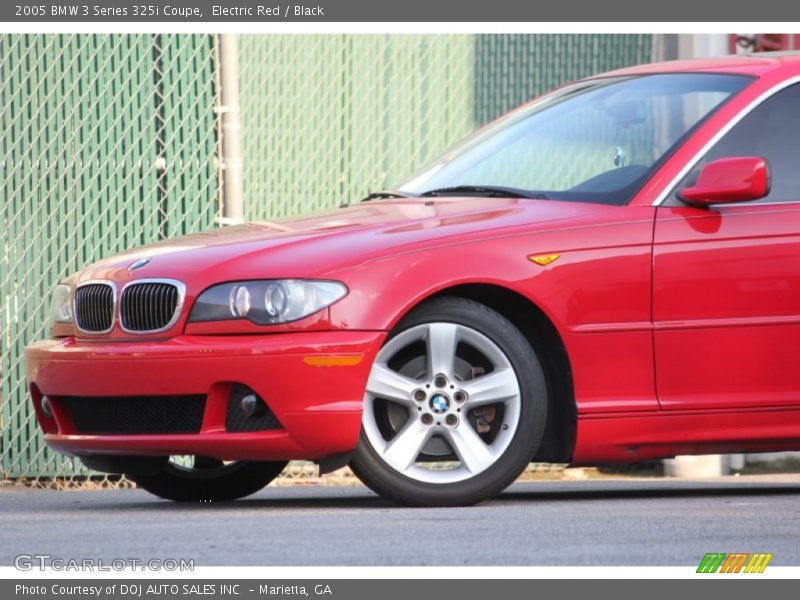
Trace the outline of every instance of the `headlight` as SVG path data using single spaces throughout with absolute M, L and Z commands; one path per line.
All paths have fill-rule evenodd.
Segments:
M 285 323 L 298 320 L 311 315 L 329 306 L 344 297 L 348 291 L 345 285 L 339 282 L 318 280 L 284 279 L 234 282 L 214 286 L 206 290 L 196 299 L 188 320 L 192 322 L 231 320 L 244 318 L 261 325 Z
M 50 312 L 48 320 L 49 324 L 56 323 L 73 323 L 72 310 L 72 295 L 70 286 L 59 284 L 55 288 L 53 293 Z

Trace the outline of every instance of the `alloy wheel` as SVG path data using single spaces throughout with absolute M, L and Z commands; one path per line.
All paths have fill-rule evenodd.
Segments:
M 364 406 L 363 427 L 366 437 L 380 458 L 396 472 L 419 482 L 446 484 L 469 479 L 488 469 L 501 457 L 513 439 L 518 427 L 521 407 L 520 383 L 509 359 L 495 342 L 473 328 L 458 323 L 432 322 L 411 327 L 389 340 L 378 354 L 368 381 Z

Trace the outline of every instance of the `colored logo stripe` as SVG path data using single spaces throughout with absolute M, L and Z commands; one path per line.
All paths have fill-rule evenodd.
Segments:
M 715 573 L 726 557 L 726 553 L 707 553 L 702 560 L 697 569 L 697 573 Z
M 695 572 L 700 573 L 738 573 L 743 571 L 745 573 L 763 573 L 773 556 L 773 553 L 755 553 L 751 555 L 750 553 L 706 553 Z
M 734 554 L 729 554 L 722 566 L 721 571 L 723 573 L 738 573 L 741 569 L 745 562 L 749 558 L 749 553 L 732 553 Z
M 753 554 L 744 571 L 746 573 L 763 573 L 773 556 L 773 553 L 757 553 Z

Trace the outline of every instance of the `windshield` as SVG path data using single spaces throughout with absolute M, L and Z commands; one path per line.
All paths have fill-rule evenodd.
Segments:
M 580 82 L 560 89 L 504 117 L 475 133 L 395 189 L 406 195 L 500 195 L 620 204 L 627 204 L 650 175 L 671 153 L 691 130 L 750 82 L 750 78 L 740 75 L 675 73 L 598 79 Z

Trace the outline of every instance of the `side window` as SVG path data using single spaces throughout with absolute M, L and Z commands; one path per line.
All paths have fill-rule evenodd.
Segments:
M 694 183 L 702 167 L 710 161 L 722 158 L 742 156 L 760 156 L 766 159 L 770 170 L 771 186 L 769 196 L 755 202 L 800 202 L 800 83 L 781 91 L 770 98 L 757 107 L 727 133 L 691 171 L 678 186 L 676 191 Z M 667 203 L 672 206 L 681 205 L 674 192 Z

